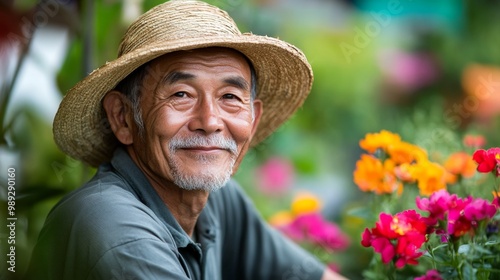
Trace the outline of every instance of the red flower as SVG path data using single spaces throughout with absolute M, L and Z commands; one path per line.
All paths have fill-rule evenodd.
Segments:
M 477 163 L 478 163 L 477 171 L 483 173 L 488 173 L 494 171 L 497 176 L 499 175 L 498 171 L 496 167 L 500 160 L 500 148 L 491 148 L 487 150 L 485 150 L 481 149 L 474 152 L 473 156 L 473 160 Z
M 413 265 L 417 265 L 418 263 L 417 259 L 424 254 L 420 249 L 422 245 L 426 240 L 425 235 L 410 235 L 399 238 L 396 247 L 396 253 L 398 257 L 394 264 L 397 268 L 401 268 L 408 264 Z
M 374 251 L 380 254 L 384 263 L 390 262 L 391 260 L 395 262 L 396 267 L 401 268 L 407 264 L 413 265 L 418 264 L 417 258 L 424 254 L 420 250 L 421 246 L 426 240 L 426 236 L 427 226 L 423 218 L 414 210 L 407 210 L 392 216 L 385 213 L 381 213 L 375 227 L 370 230 L 366 228 L 362 236 L 361 244 L 365 247 L 373 247 Z
M 389 239 L 382 237 L 378 238 L 375 238 L 372 242 L 372 246 L 374 249 L 374 251 L 381 254 L 382 262 L 384 263 L 388 263 L 394 258 L 395 254 L 395 250 L 394 246 L 389 240 Z

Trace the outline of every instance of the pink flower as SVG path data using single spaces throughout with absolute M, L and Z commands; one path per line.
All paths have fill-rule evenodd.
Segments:
M 414 278 L 414 280 L 443 280 L 443 279 L 440 275 L 437 270 L 430 270 L 423 276 Z
M 267 194 L 272 194 L 277 195 L 282 194 L 288 190 L 291 186 L 293 182 L 294 178 L 294 169 L 291 163 L 284 159 L 275 157 L 270 159 L 263 165 L 257 170 L 258 185 L 261 191 Z
M 439 71 L 436 62 L 432 56 L 426 53 L 408 53 L 399 51 L 386 52 L 381 55 L 380 65 L 384 74 L 388 77 L 390 82 L 407 90 L 414 90 L 430 84 L 436 80 L 439 75 Z
M 483 147 L 486 144 L 486 140 L 484 136 L 480 135 L 465 135 L 464 140 L 463 138 L 463 143 L 466 147 L 477 148 Z

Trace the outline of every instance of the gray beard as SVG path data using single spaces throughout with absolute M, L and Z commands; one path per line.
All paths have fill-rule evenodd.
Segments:
M 207 137 L 199 135 L 185 139 L 178 137 L 171 139 L 169 146 L 170 153 L 175 154 L 178 149 L 201 146 L 216 146 L 228 150 L 231 154 L 229 167 L 220 167 L 225 169 L 218 172 L 209 172 L 205 170 L 200 170 L 196 176 L 188 175 L 181 169 L 176 156 L 167 159 L 170 166 L 174 182 L 178 186 L 182 189 L 187 190 L 201 190 L 211 192 L 218 190 L 224 186 L 230 179 L 237 157 L 237 147 L 236 142 L 232 139 L 227 139 L 218 134 L 214 134 L 214 135 Z M 197 159 L 204 165 L 208 166 L 212 164 L 216 156 L 210 155 L 200 155 Z

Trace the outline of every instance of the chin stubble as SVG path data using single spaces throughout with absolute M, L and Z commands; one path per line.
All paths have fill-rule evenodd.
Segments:
M 202 190 L 211 192 L 222 188 L 229 180 L 232 174 L 237 155 L 237 146 L 235 140 L 226 138 L 219 134 L 214 134 L 208 137 L 206 136 L 198 135 L 187 138 L 175 137 L 171 139 L 169 146 L 170 154 L 173 155 L 180 149 L 184 148 L 203 147 L 218 147 L 227 150 L 231 154 L 229 166 L 221 166 L 219 171 L 213 172 L 208 172 L 209 169 L 205 170 L 202 170 L 194 176 L 185 173 L 178 161 L 178 157 L 174 156 L 167 159 L 172 170 L 172 174 L 175 184 L 181 188 L 187 190 Z M 213 160 L 217 157 L 213 155 L 199 155 L 197 158 L 201 163 L 206 165 L 213 164 Z

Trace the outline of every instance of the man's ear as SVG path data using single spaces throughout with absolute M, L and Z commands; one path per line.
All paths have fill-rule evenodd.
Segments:
M 125 145 L 129 145 L 133 143 L 133 129 L 131 121 L 129 116 L 128 116 L 130 109 L 129 103 L 125 96 L 119 92 L 114 90 L 107 93 L 103 100 L 102 104 L 106 113 L 110 126 L 113 132 L 116 137 L 121 143 Z
M 257 129 L 261 117 L 263 112 L 263 104 L 261 100 L 257 99 L 256 98 L 253 102 L 254 117 L 252 131 L 252 138 L 255 133 Z
M 244 145 L 237 159 L 233 168 L 233 172 L 232 175 L 234 175 L 238 169 L 239 166 L 249 148 L 252 139 L 256 131 L 262 115 L 263 111 L 263 105 L 261 100 L 257 99 L 253 101 L 253 105 L 254 115 L 251 131 L 251 136 L 249 140 Z

